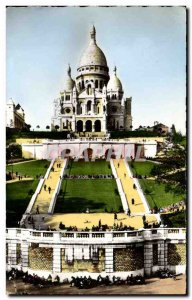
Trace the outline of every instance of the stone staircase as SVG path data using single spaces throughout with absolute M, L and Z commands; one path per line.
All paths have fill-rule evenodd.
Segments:
M 36 199 L 32 209 L 31 212 L 32 214 L 36 214 L 37 212 L 37 206 L 39 209 L 39 214 L 47 214 L 51 201 L 52 197 L 59 179 L 61 170 L 63 166 L 64 161 L 60 159 L 57 159 L 54 163 L 52 168 L 47 179 L 45 179 L 44 183 Z M 46 190 L 44 190 L 44 186 L 47 185 Z M 50 187 L 51 189 L 50 194 L 48 188 Z M 60 164 L 60 167 L 58 167 L 58 164 Z
M 128 202 L 128 206 L 130 210 L 131 214 L 143 213 L 144 215 L 146 212 L 146 210 L 143 203 L 141 198 L 137 190 L 132 186 L 134 186 L 134 182 L 133 180 L 128 173 L 124 158 L 119 160 L 115 159 L 113 161 L 117 174 L 118 177 L 120 178 L 124 193 L 125 193 Z M 132 204 L 132 199 L 134 199 L 134 204 Z

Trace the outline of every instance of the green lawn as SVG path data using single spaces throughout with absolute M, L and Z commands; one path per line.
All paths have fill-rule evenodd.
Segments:
M 129 166 L 130 166 L 133 173 L 134 174 L 143 175 L 150 176 L 151 169 L 153 168 L 154 164 L 153 162 L 146 161 L 144 162 L 129 162 Z
M 87 207 L 92 212 L 113 212 L 121 210 L 122 212 L 122 207 L 120 198 L 117 193 L 117 189 L 115 180 L 111 179 L 103 179 L 85 180 L 81 179 L 77 180 L 71 179 L 67 179 L 62 182 L 62 188 L 61 186 L 62 191 L 61 195 L 58 197 L 55 208 L 55 213 L 68 213 L 85 212 Z
M 165 186 L 167 186 L 163 183 L 159 183 L 159 184 L 153 180 L 149 180 L 143 179 L 141 180 L 139 180 L 141 186 L 147 199 L 150 206 L 152 208 L 155 206 L 159 207 L 158 208 L 170 205 L 171 204 L 176 203 L 184 199 L 185 194 L 181 195 L 175 195 L 174 193 L 165 191 Z
M 13 165 L 13 171 L 14 173 L 18 172 L 18 174 L 23 176 L 25 175 L 35 178 L 37 174 L 38 175 L 44 175 L 46 172 L 50 164 L 50 162 L 46 160 L 37 160 L 35 161 L 28 162 L 22 163 L 20 163 Z M 7 171 L 12 172 L 12 165 L 10 165 L 6 167 L 6 169 Z
M 108 174 L 112 174 L 110 163 L 105 160 L 95 160 L 95 162 L 86 162 L 82 160 L 83 161 L 79 161 L 75 162 L 74 161 L 70 161 L 68 169 L 66 170 L 66 174 L 77 175 L 89 175 Z
M 35 192 L 37 186 L 39 181 L 37 180 L 31 180 L 29 181 L 23 181 L 12 183 L 10 183 L 6 185 L 6 223 L 7 227 L 13 227 L 17 226 L 18 228 L 18 221 L 20 221 L 24 212 L 25 212 L 31 198 L 31 194 L 30 196 L 28 193 L 31 188 Z

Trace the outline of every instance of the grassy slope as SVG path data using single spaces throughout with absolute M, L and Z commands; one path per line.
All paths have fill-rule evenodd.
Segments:
M 144 194 L 146 189 L 150 192 L 146 194 L 145 195 L 151 208 L 153 208 L 155 205 L 160 208 L 161 207 L 167 206 L 171 204 L 176 203 L 184 199 L 184 195 L 176 195 L 170 192 L 165 192 L 165 184 L 161 183 L 159 184 L 157 183 L 153 180 L 149 180 L 141 179 L 143 180 L 139 180 L 141 186 L 144 192 Z
M 129 162 L 129 166 L 131 167 L 133 174 L 144 175 L 150 176 L 150 172 L 154 165 L 154 163 L 152 162 L 147 161 L 145 162 Z
M 114 211 L 118 211 L 121 206 L 121 202 L 120 197 L 116 194 L 115 190 L 116 188 L 116 184 L 115 180 L 108 179 L 104 180 L 100 179 L 90 180 L 85 180 L 64 180 L 61 188 L 64 194 L 63 194 L 58 198 L 56 203 L 55 212 L 65 213 L 74 212 L 81 212 L 85 211 L 88 206 L 91 212 L 104 212 L 106 207 L 108 212 Z
M 18 164 L 13 165 L 13 173 L 18 172 L 19 175 L 23 175 L 24 176 L 25 174 L 31 177 L 36 177 L 36 175 L 43 175 L 46 173 L 48 166 L 49 168 L 50 162 L 46 160 L 37 160 L 35 161 L 34 161 Z M 6 170 L 12 172 L 12 165 L 6 167 Z
M 22 216 L 22 215 L 25 211 L 32 196 L 28 194 L 29 190 L 31 189 L 35 190 L 38 184 L 38 180 L 31 180 L 29 181 L 23 181 L 12 183 L 6 185 L 6 209 L 7 217 L 6 221 L 7 227 L 13 227 L 18 226 L 17 224 L 20 220 Z
M 70 162 L 70 168 L 66 170 L 66 174 L 77 175 L 75 174 L 82 175 L 88 175 L 107 174 L 112 174 L 111 168 L 110 167 L 110 163 L 105 161 L 106 160 L 97 160 L 94 162 L 86 162 L 82 161 L 74 162 Z

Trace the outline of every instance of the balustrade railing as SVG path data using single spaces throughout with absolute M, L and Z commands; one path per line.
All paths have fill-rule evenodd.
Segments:
M 33 241 L 33 239 L 40 241 L 46 240 L 47 238 L 52 239 L 55 243 L 64 241 L 62 240 L 67 238 L 67 240 L 71 239 L 75 241 L 75 239 L 90 239 L 90 244 L 92 239 L 102 239 L 105 243 L 109 242 L 118 241 L 118 238 L 122 238 L 126 242 L 129 238 L 137 240 L 137 239 L 142 240 L 149 239 L 158 237 L 161 238 L 166 237 L 170 237 L 181 239 L 186 239 L 186 228 L 167 228 L 149 229 L 145 229 L 137 231 L 115 231 L 95 232 L 91 231 L 87 232 L 75 231 L 76 232 L 60 231 L 39 231 L 31 229 L 6 228 L 6 232 L 7 238 L 10 239 L 22 238 L 26 240 Z

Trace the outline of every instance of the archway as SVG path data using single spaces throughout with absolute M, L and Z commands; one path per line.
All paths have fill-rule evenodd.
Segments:
M 71 150 L 69 149 L 65 149 L 61 151 L 61 156 L 62 160 L 64 158 L 69 158 L 70 156 Z
M 86 124 L 86 131 L 88 132 L 92 132 L 92 121 L 88 120 L 87 119 L 85 126 Z
M 88 148 L 84 150 L 82 154 L 83 154 L 83 157 L 86 161 L 86 158 L 91 159 L 92 159 L 93 151 L 93 149 L 92 148 Z
M 116 157 L 116 155 L 112 152 L 114 152 L 113 148 L 110 148 L 106 150 L 105 153 L 105 158 L 106 160 L 115 159 Z
M 100 120 L 96 120 L 95 123 L 95 132 L 101 132 L 101 121 Z
M 144 158 L 145 156 L 145 150 L 144 145 L 140 144 L 135 144 L 135 157 L 138 158 Z
M 77 132 L 83 132 L 83 121 L 82 120 L 78 120 L 76 124 Z

